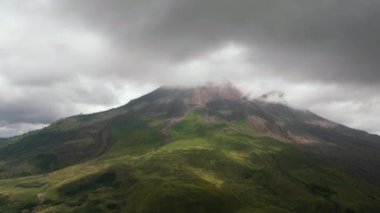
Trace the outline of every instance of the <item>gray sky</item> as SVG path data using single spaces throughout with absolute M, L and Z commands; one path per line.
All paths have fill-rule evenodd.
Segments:
M 192 0 L 0 0 L 0 137 L 19 134 L 32 129 L 39 128 L 57 119 L 71 115 L 98 111 L 123 104 L 163 84 L 193 85 L 213 81 L 231 81 L 254 98 L 271 90 L 280 90 L 286 94 L 283 101 L 298 108 L 306 108 L 337 122 L 374 133 L 380 133 L 380 4 L 377 0 Z

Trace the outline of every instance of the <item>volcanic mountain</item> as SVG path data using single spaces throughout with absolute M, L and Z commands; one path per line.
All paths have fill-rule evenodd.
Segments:
M 5 140 L 0 143 L 0 212 L 234 212 L 380 212 L 380 136 L 349 128 L 323 118 L 309 111 L 294 109 L 279 103 L 266 102 L 263 98 L 250 100 L 230 83 L 218 85 L 208 85 L 192 88 L 162 87 L 123 106 L 100 113 L 75 116 L 60 120 L 43 129 Z

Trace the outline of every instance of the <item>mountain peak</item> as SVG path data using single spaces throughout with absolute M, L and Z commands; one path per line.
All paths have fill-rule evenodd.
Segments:
M 219 84 L 210 84 L 193 89 L 192 96 L 193 101 L 199 105 L 203 105 L 208 103 L 211 101 L 219 99 L 228 100 L 238 101 L 242 101 L 243 99 L 243 95 L 232 83 L 228 82 L 227 83 Z
M 209 83 L 202 85 L 190 87 L 168 86 L 162 86 L 157 90 L 165 91 L 166 94 L 182 99 L 186 103 L 194 105 L 204 105 L 212 101 L 217 100 L 225 100 L 238 101 L 240 102 L 245 100 L 242 92 L 230 82 L 224 82 L 222 83 Z
M 79 212 L 96 210 L 114 212 L 169 212 L 255 212 L 262 209 L 250 209 L 254 206 L 269 207 L 262 212 L 284 211 L 313 212 L 317 211 L 336 212 L 369 212 L 380 209 L 379 199 L 380 183 L 379 137 L 333 123 L 308 111 L 293 109 L 283 104 L 246 99 L 236 87 L 228 83 L 210 84 L 194 87 L 161 87 L 119 108 L 88 115 L 80 115 L 61 120 L 44 129 L 3 141 L 0 145 L 0 212 L 32 212 L 38 209 L 56 212 L 64 211 Z M 280 93 L 267 93 L 266 97 L 281 97 Z M 41 197 L 52 202 L 44 202 L 35 199 Z M 351 200 L 356 201 L 357 206 L 351 204 Z M 348 200 L 340 198 L 353 198 Z

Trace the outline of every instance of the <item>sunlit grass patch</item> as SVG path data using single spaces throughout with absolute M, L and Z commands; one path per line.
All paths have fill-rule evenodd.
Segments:
M 210 183 L 219 188 L 223 185 L 224 181 L 223 180 L 219 178 L 214 174 L 210 171 L 197 168 L 191 168 L 191 167 L 187 169 L 190 171 L 196 176 L 201 179 Z

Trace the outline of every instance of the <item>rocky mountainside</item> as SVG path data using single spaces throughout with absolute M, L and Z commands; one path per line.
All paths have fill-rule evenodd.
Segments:
M 162 87 L 123 106 L 104 112 L 87 115 L 81 115 L 63 119 L 43 129 L 5 140 L 0 147 L 0 212 L 40 211 L 48 212 L 251 212 L 378 212 L 380 208 L 380 137 L 346 127 L 330 121 L 308 111 L 293 109 L 283 104 L 266 102 L 265 99 L 250 100 L 230 83 L 219 85 L 207 85 L 194 88 Z
M 193 89 L 179 89 L 161 88 L 153 93 L 166 93 L 171 95 L 164 95 L 152 104 L 158 104 L 176 102 L 185 105 L 177 108 L 183 108 L 181 115 L 194 108 L 203 109 L 209 118 L 221 117 L 233 122 L 240 119 L 246 121 L 256 131 L 277 139 L 282 142 L 294 144 L 306 151 L 310 151 L 331 163 L 341 166 L 356 175 L 378 185 L 380 184 L 380 170 L 375 168 L 380 168 L 380 136 L 349 128 L 339 124 L 332 122 L 309 111 L 293 109 L 280 103 L 274 103 L 266 102 L 260 99 L 256 100 L 248 100 L 239 90 L 229 83 L 216 86 L 206 86 Z

